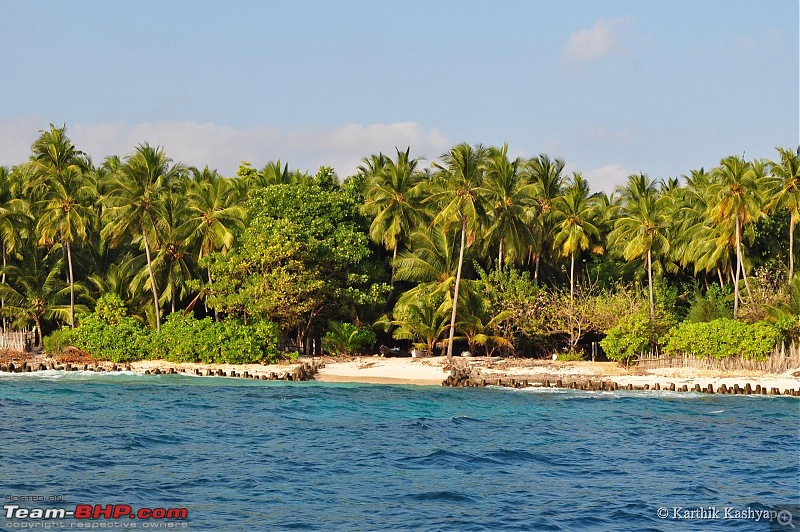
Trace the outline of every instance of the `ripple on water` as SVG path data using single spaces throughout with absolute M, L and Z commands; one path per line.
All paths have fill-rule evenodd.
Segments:
M 175 376 L 69 375 L 48 378 L 0 379 L 0 431 L 5 449 L 0 474 L 7 492 L 64 494 L 71 500 L 113 504 L 123 500 L 146 506 L 187 506 L 192 528 L 221 529 L 295 528 L 300 529 L 496 530 L 509 529 L 556 530 L 672 529 L 654 515 L 658 506 L 725 505 L 733 501 L 769 504 L 795 500 L 798 474 L 797 401 L 657 394 L 516 391 L 257 382 Z M 722 523 L 703 523 L 703 530 L 725 530 Z

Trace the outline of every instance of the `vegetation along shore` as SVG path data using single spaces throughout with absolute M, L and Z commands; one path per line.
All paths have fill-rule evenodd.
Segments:
M 794 235 L 800 210 L 800 149 L 777 147 L 774 160 L 750 160 L 734 155 L 679 176 L 633 175 L 612 193 L 595 192 L 579 172 L 566 173 L 564 161 L 543 154 L 527 159 L 510 157 L 508 146 L 458 145 L 429 161 L 411 155 L 411 148 L 365 156 L 357 173 L 342 179 L 326 166 L 311 174 L 276 160 L 260 168 L 243 161 L 235 177 L 169 160 L 164 148 L 142 143 L 123 156 L 109 156 L 97 163 L 71 143 L 65 127 L 49 126 L 33 143 L 29 160 L 0 169 L 0 210 L 2 347 L 14 347 L 51 358 L 26 361 L 25 370 L 58 365 L 59 357 L 74 355 L 91 359 L 60 364 L 166 371 L 279 377 L 279 368 L 293 368 L 286 375 L 325 380 L 347 379 L 346 365 L 361 359 L 360 378 L 409 383 L 493 384 L 601 387 L 695 388 L 706 377 L 705 389 L 738 385 L 720 379 L 741 376 L 751 380 L 749 391 L 796 390 L 800 336 L 800 275 L 795 274 Z M 371 358 L 381 345 L 386 356 L 414 353 L 418 358 Z M 572 380 L 564 369 L 588 368 Z M 768 374 L 785 382 L 757 382 Z

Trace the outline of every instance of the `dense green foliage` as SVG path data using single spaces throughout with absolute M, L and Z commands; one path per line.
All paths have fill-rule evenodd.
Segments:
M 723 318 L 707 322 L 684 322 L 674 328 L 669 332 L 664 349 L 667 354 L 676 355 L 688 355 L 700 358 L 724 358 L 732 356 L 740 356 L 747 359 L 763 359 L 773 351 L 780 337 L 780 333 L 776 327 L 766 322 L 758 322 L 750 324 L 727 318 Z
M 341 181 L 329 166 L 312 175 L 276 160 L 259 169 L 244 161 L 234 177 L 172 161 L 163 148 L 140 144 L 124 157 L 111 156 L 96 165 L 70 141 L 65 128 L 49 127 L 32 144 L 30 159 L 12 168 L 0 167 L 0 311 L 3 327 L 35 328 L 39 341 L 49 332 L 48 349 L 57 351 L 70 342 L 99 356 L 122 361 L 154 355 L 176 360 L 233 361 L 273 360 L 281 348 L 318 352 L 322 337 L 328 351 L 349 353 L 396 340 L 436 353 L 470 351 L 477 354 L 582 356 L 589 342 L 598 341 L 612 360 L 629 360 L 643 352 L 665 349 L 667 331 L 681 321 L 716 324 L 722 317 L 747 324 L 772 322 L 784 339 L 800 339 L 800 282 L 794 272 L 794 235 L 800 210 L 800 149 L 777 148 L 775 161 L 725 157 L 712 169 L 689 170 L 679 178 L 654 179 L 642 173 L 633 175 L 612 194 L 595 193 L 580 173 L 565 174 L 565 162 L 545 155 L 510 159 L 508 147 L 458 144 L 424 167 L 409 149 L 366 156 L 355 174 Z M 753 357 L 762 352 L 751 346 L 738 350 Z M 728 325 L 716 334 L 739 334 Z M 764 332 L 761 344 L 774 339 Z
M 329 325 L 329 329 L 322 339 L 324 351 L 333 355 L 342 354 L 353 354 L 375 344 L 376 340 L 375 333 L 370 327 L 360 326 L 344 322 L 331 321 Z

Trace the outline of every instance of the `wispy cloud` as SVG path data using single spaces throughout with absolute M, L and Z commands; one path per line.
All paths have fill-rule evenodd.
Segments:
M 591 185 L 593 190 L 597 190 L 609 193 L 613 192 L 616 186 L 624 184 L 628 176 L 634 173 L 627 169 L 620 163 L 612 163 L 593 169 L 582 172 L 584 176 Z
M 626 52 L 625 34 L 631 20 L 623 17 L 607 20 L 600 20 L 591 28 L 579 30 L 570 35 L 567 45 L 561 55 L 562 64 L 569 70 L 576 70 L 588 64 L 613 54 L 621 54 Z
M 97 164 L 108 155 L 126 156 L 140 143 L 163 146 L 168 156 L 189 165 L 216 168 L 226 175 L 233 175 L 241 161 L 248 160 L 257 168 L 271 160 L 281 159 L 293 168 L 315 172 L 320 165 L 332 166 L 342 178 L 352 174 L 360 163 L 361 158 L 380 151 L 392 155 L 395 147 L 402 149 L 411 146 L 413 156 L 435 159 L 449 147 L 449 141 L 436 129 L 426 129 L 415 123 L 367 124 L 350 124 L 331 129 L 286 129 L 265 127 L 239 128 L 211 123 L 156 121 L 137 124 L 118 122 L 68 125 L 68 135 L 77 147 L 91 156 Z M 0 164 L 11 165 L 23 162 L 29 156 L 31 144 L 41 129 L 48 126 L 31 119 L 15 119 L 0 123 Z

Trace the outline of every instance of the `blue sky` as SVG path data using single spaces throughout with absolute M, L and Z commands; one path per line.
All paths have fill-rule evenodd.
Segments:
M 0 165 L 14 165 L 24 161 L 40 128 L 66 123 L 73 142 L 97 161 L 110 154 L 127 155 L 140 142 L 163 145 L 172 158 L 194 166 L 208 165 L 231 175 L 243 159 L 259 167 L 278 157 L 293 167 L 314 172 L 319 165 L 332 165 L 342 178 L 352 173 L 363 156 L 411 146 L 412 154 L 433 160 L 455 143 L 509 144 L 511 153 L 528 157 L 543 153 L 566 160 L 569 171 L 582 171 L 596 190 L 610 190 L 630 173 L 643 171 L 654 177 L 678 176 L 698 167 L 712 167 L 727 155 L 744 153 L 748 158 L 775 157 L 774 147 L 800 145 L 798 0 L 542 1 L 266 1 L 41 1 L 1 0 L 0 63 L 2 74 L 0 117 Z

